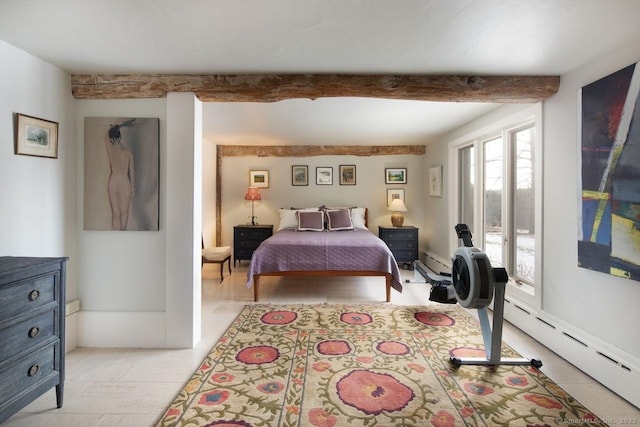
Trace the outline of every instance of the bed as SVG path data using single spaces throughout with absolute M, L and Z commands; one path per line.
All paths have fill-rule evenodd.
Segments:
M 366 208 L 308 208 L 299 209 L 280 210 L 281 221 L 277 231 L 267 239 L 254 251 L 249 267 L 247 278 L 247 286 L 254 289 L 254 302 L 259 300 L 260 278 L 266 276 L 381 276 L 385 277 L 386 301 L 390 301 L 392 288 L 402 293 L 401 277 L 395 258 L 384 242 L 366 228 Z

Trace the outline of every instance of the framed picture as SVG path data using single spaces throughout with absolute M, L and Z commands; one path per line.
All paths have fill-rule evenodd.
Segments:
M 84 230 L 123 231 L 159 231 L 160 196 L 160 118 L 104 117 L 84 117 Z
M 407 184 L 407 168 L 385 168 L 385 184 Z
M 292 165 L 292 186 L 308 186 L 308 165 Z
M 395 199 L 401 199 L 404 203 L 405 197 L 405 190 L 403 189 L 387 189 L 387 206 L 390 206 L 391 202 Z
M 269 188 L 269 171 L 265 170 L 254 170 L 249 172 L 250 186 L 261 188 Z
M 339 165 L 339 185 L 356 185 L 356 165 Z
M 15 154 L 41 157 L 58 158 L 58 123 L 18 113 L 17 115 L 18 121 L 15 148 Z
M 442 197 L 442 167 L 440 164 L 439 166 L 431 167 L 429 171 L 429 192 L 430 196 L 438 197 Z
M 333 167 L 316 167 L 316 185 L 333 185 Z

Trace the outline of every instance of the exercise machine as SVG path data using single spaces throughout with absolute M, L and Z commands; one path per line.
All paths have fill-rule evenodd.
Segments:
M 464 365 L 483 365 L 487 366 L 506 365 L 529 365 L 539 368 L 543 365 L 541 360 L 521 358 L 501 358 L 502 333 L 506 284 L 509 279 L 506 269 L 502 268 L 493 268 L 485 252 L 473 246 L 472 235 L 466 224 L 459 224 L 454 227 L 458 237 L 464 243 L 456 250 L 452 259 L 452 271 L 451 275 L 444 273 L 434 274 L 426 270 L 421 263 L 416 263 L 416 269 L 432 286 L 429 300 L 441 303 L 458 303 L 464 308 L 477 310 L 482 332 L 486 358 L 476 357 L 451 357 L 450 362 L 457 367 Z M 488 312 L 488 308 L 493 300 L 493 319 L 490 323 Z

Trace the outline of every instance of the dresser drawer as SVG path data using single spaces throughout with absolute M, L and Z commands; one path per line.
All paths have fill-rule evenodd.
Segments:
M 0 322 L 15 316 L 28 312 L 57 301 L 56 289 L 55 284 L 59 277 L 55 271 L 54 273 L 39 276 L 5 286 L 0 286 Z
M 266 239 L 272 235 L 272 229 L 262 228 L 240 228 L 242 229 L 236 229 L 235 237 L 239 239 L 245 241 L 255 240 L 259 242 Z
M 58 334 L 57 325 L 57 310 L 51 310 L 35 317 L 27 319 L 19 323 L 0 330 L 0 342 L 3 344 L 0 347 L 0 366 L 6 360 L 19 353 L 43 344 Z
M 385 242 L 389 248 L 393 251 L 400 249 L 407 249 L 416 250 L 418 244 L 416 240 L 412 240 L 389 240 Z
M 59 358 L 59 342 L 56 342 L 19 359 L 14 363 L 0 370 L 3 386 L 0 390 L 0 402 L 6 402 L 7 404 L 20 397 L 20 394 L 48 381 L 56 378 L 59 374 L 54 363 L 55 360 Z
M 235 245 L 237 250 L 240 250 L 244 248 L 247 249 L 255 250 L 262 242 L 264 240 L 239 240 L 241 241 L 237 241 Z
M 409 230 L 395 229 L 391 231 L 383 231 L 380 237 L 387 242 L 391 242 L 397 240 L 413 240 L 417 238 L 417 229 Z

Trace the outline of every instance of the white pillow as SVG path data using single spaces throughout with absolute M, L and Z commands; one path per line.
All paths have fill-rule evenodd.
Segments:
M 280 222 L 278 227 L 276 231 L 288 229 L 292 229 L 294 230 L 298 228 L 298 219 L 296 215 L 296 211 L 308 211 L 306 212 L 314 211 L 318 211 L 317 207 L 312 208 L 292 209 L 279 209 L 280 217 Z
M 354 229 L 368 229 L 365 223 L 365 208 L 357 207 L 353 207 L 355 208 L 351 208 L 351 218 L 353 225 Z

